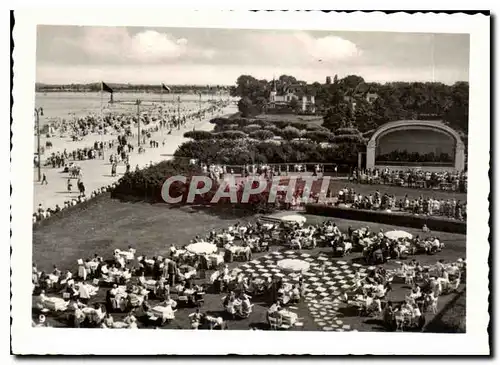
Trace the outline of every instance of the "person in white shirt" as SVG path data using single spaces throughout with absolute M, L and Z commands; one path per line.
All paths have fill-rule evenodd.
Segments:
M 191 327 L 196 330 L 200 327 L 203 314 L 201 313 L 199 308 L 197 308 L 195 312 L 190 314 L 189 314 L 188 318 L 189 317 L 191 321 Z
M 80 301 L 85 304 L 89 302 L 90 296 L 89 290 L 85 282 L 78 284 L 78 289 L 79 297 Z

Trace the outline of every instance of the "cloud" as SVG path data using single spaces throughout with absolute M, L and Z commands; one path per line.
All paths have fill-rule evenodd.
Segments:
M 188 46 L 188 42 L 186 38 L 175 39 L 166 34 L 162 34 L 155 31 L 148 30 L 137 34 L 131 39 L 131 45 L 128 56 L 131 58 L 143 61 L 160 61 L 166 59 L 174 59 L 178 58 L 187 52 Z
M 170 83 L 206 84 L 211 83 L 233 83 L 240 74 L 251 74 L 258 78 L 272 79 L 273 75 L 291 74 L 302 80 L 323 82 L 326 76 L 358 74 L 370 81 L 433 80 L 447 82 L 468 79 L 468 65 L 469 43 L 468 38 L 442 35 L 387 34 L 368 32 L 311 32 L 300 30 L 249 30 L 111 27 L 47 27 L 39 29 L 37 40 L 37 81 L 42 82 L 90 82 L 104 78 L 112 82 L 153 82 L 159 77 Z
M 87 56 L 102 62 L 116 62 L 121 63 L 128 62 L 155 63 L 172 60 L 176 60 L 182 57 L 188 57 L 206 59 L 212 58 L 216 54 L 214 50 L 201 48 L 190 44 L 187 38 L 176 38 L 169 34 L 151 30 L 146 30 L 133 35 L 128 32 L 126 28 L 90 28 L 86 29 L 81 45 L 83 50 Z
M 355 43 L 337 36 L 327 36 L 320 38 L 315 38 L 306 33 L 299 33 L 294 36 L 302 43 L 304 49 L 309 55 L 318 60 L 329 61 L 344 60 L 355 57 L 360 56 L 362 52 Z
M 357 58 L 362 54 L 362 50 L 354 43 L 344 38 L 328 34 L 322 37 L 316 37 L 306 32 L 298 31 L 293 32 L 275 31 L 267 31 L 265 32 L 255 32 L 243 35 L 241 41 L 233 45 L 233 49 L 231 53 L 231 57 L 226 56 L 227 59 L 231 59 L 242 64 L 269 64 L 279 66 L 302 66 L 306 67 L 317 66 L 318 60 L 336 62 L 345 62 L 353 60 Z M 229 50 L 225 51 L 229 54 Z

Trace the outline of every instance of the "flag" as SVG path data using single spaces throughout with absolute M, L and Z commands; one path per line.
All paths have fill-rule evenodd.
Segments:
M 101 91 L 105 91 L 110 93 L 113 94 L 113 89 L 106 84 L 107 83 L 101 82 Z
M 101 94 L 104 91 L 109 93 L 111 94 L 110 97 L 109 103 L 113 103 L 114 102 L 113 97 L 113 89 L 110 87 L 105 83 L 101 81 Z
M 171 88 L 162 83 L 162 90 L 166 91 L 170 93 L 171 92 Z

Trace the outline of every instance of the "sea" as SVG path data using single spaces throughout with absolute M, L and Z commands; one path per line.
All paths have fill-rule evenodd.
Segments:
M 181 110 L 195 110 L 212 100 L 228 99 L 228 95 L 204 95 L 190 94 L 178 94 L 172 93 L 168 94 L 150 93 L 116 93 L 113 95 L 114 103 L 109 103 L 110 98 L 110 94 L 97 92 L 37 92 L 35 98 L 35 108 L 43 108 L 43 114 L 40 118 L 40 125 L 49 123 L 53 120 L 68 119 L 85 116 L 91 114 L 99 114 L 101 111 L 101 104 L 103 108 L 103 113 L 135 113 L 137 108 L 135 102 L 140 99 L 141 103 L 140 109 L 145 110 L 152 107 L 163 102 L 164 107 L 170 109 L 175 110 L 178 106 L 179 99 Z

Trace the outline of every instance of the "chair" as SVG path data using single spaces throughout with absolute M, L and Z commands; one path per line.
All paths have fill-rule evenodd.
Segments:
M 269 316 L 268 319 L 269 325 L 271 330 L 277 330 L 280 326 L 279 319 L 275 317 Z

